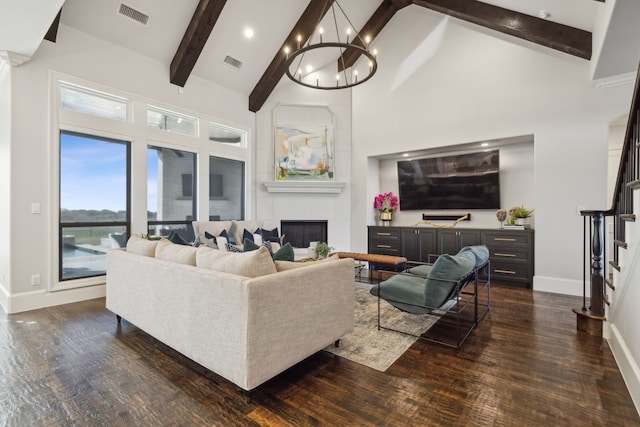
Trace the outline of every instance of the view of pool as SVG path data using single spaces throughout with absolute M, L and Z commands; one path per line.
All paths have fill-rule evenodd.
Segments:
M 66 246 L 66 244 L 63 248 L 63 258 L 68 258 L 83 257 L 101 255 L 105 255 L 106 253 L 102 251 L 94 250 L 86 248 L 83 248 L 75 246 Z

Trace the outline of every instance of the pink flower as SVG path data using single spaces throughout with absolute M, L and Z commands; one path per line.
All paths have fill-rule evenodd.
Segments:
M 398 209 L 398 198 L 392 194 L 394 193 L 388 192 L 390 193 L 384 193 L 380 194 L 374 198 L 374 209 L 383 212 L 387 212 L 394 211 Z

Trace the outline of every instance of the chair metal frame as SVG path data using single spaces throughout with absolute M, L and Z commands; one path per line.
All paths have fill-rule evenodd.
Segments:
M 378 330 L 384 329 L 419 338 L 425 341 L 453 348 L 458 351 L 471 333 L 490 310 L 491 302 L 490 290 L 491 286 L 490 273 L 490 261 L 488 260 L 482 265 L 475 268 L 468 274 L 456 281 L 451 281 L 455 286 L 450 298 L 439 307 L 430 307 L 380 297 L 380 279 L 376 285 L 378 289 L 378 311 L 377 316 Z M 425 336 L 429 331 L 421 335 L 417 335 L 383 325 L 381 321 L 381 299 L 390 302 L 395 302 L 430 310 L 429 314 L 439 316 L 437 323 L 441 321 L 450 321 L 454 323 L 456 333 L 453 343 Z M 432 265 L 429 263 L 409 262 L 406 269 L 402 272 L 386 272 L 393 275 L 401 274 L 421 277 L 408 273 L 409 265 Z M 461 314 L 471 303 L 473 310 L 473 316 L 471 320 L 464 319 Z M 487 294 L 485 303 L 479 301 L 479 296 L 485 290 Z M 483 272 L 486 272 L 486 281 L 478 279 Z M 404 311 L 394 306 L 390 309 Z M 440 281 L 448 281 L 441 279 L 436 279 Z M 406 311 L 405 314 L 413 314 Z

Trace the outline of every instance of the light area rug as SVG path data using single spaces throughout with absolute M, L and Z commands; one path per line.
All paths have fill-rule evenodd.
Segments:
M 355 287 L 355 323 L 354 330 L 340 339 L 340 346 L 336 348 L 332 345 L 325 348 L 325 351 L 380 371 L 385 371 L 419 338 L 396 332 L 377 328 L 377 298 L 369 293 L 370 286 L 365 287 Z M 381 307 L 382 325 L 411 333 L 415 335 L 420 335 L 427 331 L 438 320 L 438 316 L 428 315 L 416 315 L 403 312 L 395 308 L 385 301 L 381 299 Z

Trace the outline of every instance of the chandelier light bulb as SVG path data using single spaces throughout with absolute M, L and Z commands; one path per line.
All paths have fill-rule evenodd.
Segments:
M 369 42 L 370 44 L 371 38 L 368 34 L 365 38 L 365 41 L 368 46 Z
M 323 41 L 323 35 L 324 31 L 322 27 L 320 27 L 318 31 L 319 32 L 320 42 L 321 44 Z
M 301 39 L 302 41 L 302 36 L 300 35 L 298 35 L 297 38 L 297 48 L 300 49 Z

